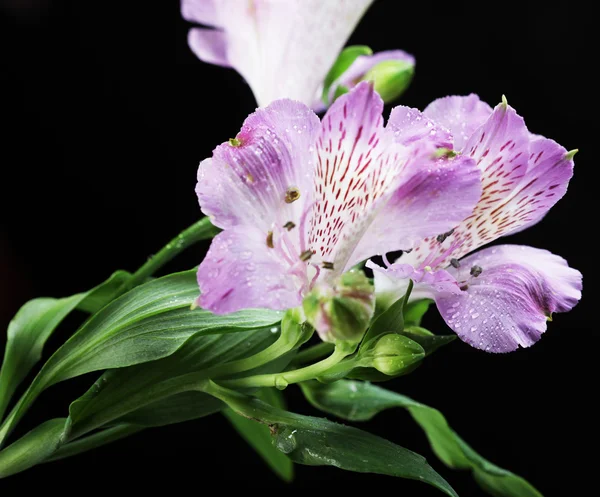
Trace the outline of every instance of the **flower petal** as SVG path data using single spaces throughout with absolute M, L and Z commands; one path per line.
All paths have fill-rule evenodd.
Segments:
M 358 241 L 370 223 L 375 213 L 375 204 L 380 201 L 397 179 L 397 174 L 404 164 L 390 134 L 384 133 L 382 113 L 383 102 L 370 83 L 364 82 L 355 87 L 351 92 L 337 99 L 323 118 L 321 132 L 316 142 L 317 162 L 315 178 L 315 192 L 316 202 L 314 206 L 309 239 L 309 246 L 320 260 L 333 263 L 337 272 L 343 271 Z
M 568 155 L 565 150 L 553 141 L 530 134 L 523 120 L 512 107 L 500 103 L 484 125 L 479 128 L 467 142 L 464 153 L 474 159 L 481 171 L 483 193 L 474 211 L 440 243 L 436 238 L 425 239 L 411 254 L 402 256 L 402 262 L 417 266 L 426 264 L 437 268 L 446 267 L 451 258 L 459 258 L 485 244 L 537 222 L 564 193 L 573 168 L 572 156 Z
M 565 312 L 573 308 L 581 297 L 582 277 L 578 271 L 569 267 L 564 259 L 547 251 L 525 246 L 501 245 L 482 250 L 460 261 L 460 269 L 449 268 L 448 270 L 466 290 L 459 295 L 438 293 L 436 297 L 437 306 L 448 325 L 457 333 L 462 340 L 477 348 L 491 352 L 507 352 L 515 350 L 518 346 L 527 347 L 535 343 L 546 329 L 546 322 L 553 312 Z M 470 275 L 472 266 L 479 266 L 483 271 L 476 277 Z
M 221 28 L 225 32 L 227 61 L 248 81 L 259 104 L 263 106 L 279 98 L 286 97 L 298 100 L 308 105 L 312 104 L 314 96 L 341 49 L 357 23 L 373 0 L 308 0 L 289 2 L 266 0 L 247 2 L 232 0 L 211 1 L 201 10 L 203 0 L 186 0 L 182 9 L 186 17 Z
M 219 0 L 181 0 L 181 11 L 182 17 L 188 21 L 211 26 L 218 26 L 219 22 L 218 17 L 218 10 Z
M 467 141 L 473 134 L 478 127 L 485 123 L 492 113 L 492 108 L 486 103 L 480 100 L 478 96 L 473 93 L 468 96 L 448 96 L 435 100 L 428 105 L 423 112 L 423 114 L 434 121 L 450 130 L 454 138 L 454 150 L 462 151 Z
M 365 266 L 373 270 L 376 292 L 379 295 L 387 293 L 393 293 L 397 295 L 396 300 L 404 295 L 408 287 L 408 281 L 412 280 L 414 284 L 411 294 L 411 301 L 423 299 L 433 299 L 437 293 L 448 294 L 462 294 L 456 279 L 447 271 L 442 269 L 436 271 L 416 269 L 411 265 L 398 263 L 390 265 L 387 269 L 382 267 L 368 260 Z
M 353 254 L 350 266 L 374 255 L 401 250 L 410 250 L 426 237 L 448 231 L 471 213 L 481 194 L 479 172 L 473 160 L 462 155 L 451 159 L 425 160 L 415 161 L 403 174 L 406 180 L 397 188 L 388 202 L 379 212 Z
M 225 34 L 221 31 L 211 29 L 195 28 L 190 30 L 188 37 L 188 43 L 191 49 L 198 58 L 205 62 L 226 67 L 231 67 L 227 55 L 227 42 Z
M 387 129 L 393 131 L 395 141 L 405 146 L 409 146 L 417 142 L 430 145 L 430 149 L 434 151 L 438 148 L 452 148 L 452 136 L 450 132 L 442 126 L 427 117 L 417 109 L 411 108 L 404 106 L 396 106 L 392 111 L 387 125 Z
M 267 308 L 277 310 L 285 310 L 299 305 L 302 300 L 298 290 L 299 286 L 295 279 L 289 272 L 289 266 L 277 250 L 266 246 L 263 233 L 258 229 L 246 226 L 240 226 L 220 233 L 213 240 L 205 258 L 199 267 L 197 275 L 201 293 L 198 302 L 200 306 L 215 313 L 222 314 L 249 308 Z
M 212 159 L 207 159 L 200 164 L 196 190 L 202 211 L 211 218 L 214 224 L 225 229 L 240 225 L 254 226 L 261 230 L 264 236 L 275 227 L 281 227 L 290 220 L 298 226 L 302 214 L 312 194 L 314 161 L 312 146 L 319 128 L 319 119 L 309 108 L 298 102 L 279 100 L 264 109 L 260 109 L 247 118 L 235 141 L 222 144 L 215 149 Z M 290 187 L 300 195 L 297 201 L 291 202 L 285 201 Z
M 498 229 L 505 235 L 517 232 L 537 223 L 566 193 L 569 181 L 573 175 L 573 154 L 568 154 L 565 148 L 561 146 L 554 141 L 540 136 L 531 136 L 528 167 L 526 174 L 519 182 L 519 187 L 512 192 L 511 196 L 490 213 Z

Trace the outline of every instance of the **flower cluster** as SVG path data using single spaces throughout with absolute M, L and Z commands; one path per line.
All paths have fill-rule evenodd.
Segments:
M 223 232 L 216 237 L 198 271 L 201 306 L 219 314 L 246 308 L 290 309 L 301 305 L 312 292 L 310 307 L 319 317 L 314 324 L 323 339 L 333 341 L 349 334 L 332 329 L 333 318 L 323 296 L 339 294 L 335 283 L 356 264 L 366 261 L 374 273 L 375 294 L 380 305 L 403 296 L 411 279 L 415 284 L 412 299 L 434 299 L 444 319 L 463 341 L 489 352 L 506 352 L 538 341 L 553 313 L 569 311 L 581 297 L 581 274 L 556 255 L 530 247 L 503 245 L 476 250 L 496 239 L 535 224 L 565 194 L 573 169 L 573 155 L 554 141 L 529 132 L 522 118 L 504 100 L 493 109 L 475 95 L 440 98 L 421 111 L 403 106 L 394 107 L 384 127 L 382 94 L 397 95 L 406 87 L 406 74 L 398 68 L 415 67 L 413 57 L 399 50 L 373 54 L 364 47 L 353 47 L 337 55 L 371 0 L 282 2 L 265 0 L 241 4 L 227 0 L 183 0 L 183 17 L 212 27 L 191 29 L 190 46 L 202 60 L 236 68 L 248 81 L 261 108 L 247 118 L 239 134 L 215 149 L 212 157 L 200 163 L 197 191 L 201 209 Z M 373 314 L 364 304 L 372 301 L 361 282 L 361 299 L 356 308 L 366 315 Z M 402 250 L 402 256 L 391 265 L 386 254 Z M 381 254 L 384 267 L 368 259 Z M 314 113 L 330 105 L 322 120 Z M 394 78 L 384 77 L 391 66 Z M 353 292 L 344 286 L 346 297 Z

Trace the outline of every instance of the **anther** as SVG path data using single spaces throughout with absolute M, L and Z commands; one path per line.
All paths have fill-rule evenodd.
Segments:
M 483 270 L 480 266 L 476 265 L 475 265 L 471 267 L 470 271 L 470 275 L 474 277 L 478 277 L 482 272 Z
M 267 247 L 272 248 L 274 248 L 273 237 L 273 233 L 274 232 L 270 231 L 267 233 L 266 242 Z
M 283 226 L 283 228 L 285 228 L 289 231 L 293 229 L 296 225 L 291 221 L 287 221 Z
M 455 229 L 451 229 L 450 231 L 444 233 L 437 236 L 436 239 L 439 243 L 443 243 L 446 239 L 448 237 L 453 234 L 454 230 Z
M 334 263 L 332 262 L 327 262 L 325 260 L 322 264 L 322 266 L 324 269 L 333 270 L 334 268 Z
M 451 266 L 455 268 L 459 268 L 460 267 L 460 263 L 457 258 L 452 258 L 450 261 Z
M 300 254 L 300 260 L 303 261 L 307 261 L 312 257 L 313 253 L 313 251 L 311 250 L 306 250 Z
M 300 190 L 296 187 L 291 186 L 287 188 L 285 195 L 285 202 L 289 204 L 299 199 L 300 197 Z
M 242 143 L 239 139 L 235 138 L 230 138 L 229 141 L 229 145 L 233 147 L 238 147 L 242 145 Z

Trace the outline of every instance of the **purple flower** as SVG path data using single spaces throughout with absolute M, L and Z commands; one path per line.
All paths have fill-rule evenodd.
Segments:
M 264 106 L 279 98 L 291 98 L 318 109 L 324 107 L 320 101 L 324 80 L 350 34 L 373 0 L 291 0 L 287 1 L 265 0 L 244 1 L 238 0 L 182 0 L 181 8 L 183 17 L 189 21 L 205 25 L 211 28 L 193 28 L 189 34 L 189 46 L 202 61 L 236 69 L 249 84 L 259 105 Z M 378 56 L 364 56 L 352 66 L 351 77 L 344 78 L 336 86 L 343 84 L 350 88 L 382 57 Z M 399 52 L 384 52 L 381 56 L 386 60 L 395 60 Z
M 399 106 L 392 110 L 387 126 L 383 126 L 383 103 L 370 83 L 364 82 L 335 101 L 321 121 L 306 105 L 292 100 L 279 100 L 249 116 L 237 137 L 217 147 L 210 158 L 199 164 L 197 192 L 202 210 L 223 232 L 216 236 L 198 271 L 201 306 L 219 314 L 246 308 L 286 309 L 300 305 L 304 296 L 317 283 L 329 283 L 357 263 L 371 256 L 395 250 L 410 249 L 425 237 L 450 229 L 471 213 L 481 193 L 479 174 L 473 159 L 462 155 L 450 158 L 435 151 L 450 144 L 451 135 L 415 109 Z
M 402 255 L 398 262 L 383 269 L 370 262 L 368 266 L 375 270 L 375 283 L 378 293 L 391 292 L 399 297 L 405 292 L 408 277 L 415 282 L 414 298 L 434 298 L 444 319 L 462 340 L 477 348 L 492 352 L 506 352 L 533 345 L 541 336 L 552 313 L 569 311 L 581 298 L 582 278 L 578 271 L 569 267 L 565 260 L 544 250 L 521 246 L 502 245 L 484 249 L 462 258 L 476 249 L 499 237 L 520 231 L 538 222 L 564 194 L 573 172 L 573 155 L 552 140 L 530 133 L 521 117 L 504 101 L 493 110 L 475 95 L 446 97 L 435 101 L 424 110 L 424 115 L 449 129 L 454 136 L 454 146 L 459 155 L 474 158 L 481 173 L 482 194 L 474 211 L 452 230 L 424 240 L 412 252 Z

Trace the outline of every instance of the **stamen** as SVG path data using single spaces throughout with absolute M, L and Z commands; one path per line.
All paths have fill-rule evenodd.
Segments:
M 274 248 L 273 236 L 273 232 L 271 231 L 270 231 L 267 233 L 266 242 L 267 247 L 272 248 Z
M 469 285 L 467 284 L 463 284 L 465 285 L 460 286 L 460 290 L 465 291 L 469 288 Z
M 230 146 L 234 147 L 238 147 L 242 145 L 242 143 L 239 139 L 235 138 L 230 138 L 229 141 Z
M 300 191 L 297 187 L 291 186 L 287 188 L 285 195 L 285 202 L 289 204 L 290 203 L 292 203 L 300 198 Z
M 248 183 L 252 183 L 251 184 L 255 182 L 254 176 L 252 174 L 248 173 L 246 175 L 246 179 Z
M 289 231 L 293 229 L 296 225 L 291 221 L 287 221 L 283 226 L 283 228 L 285 228 Z
M 334 270 L 334 264 L 333 262 L 329 262 L 323 261 L 322 264 L 323 269 Z
M 309 249 L 304 251 L 300 254 L 300 260 L 303 261 L 308 261 L 313 255 L 313 251 Z
M 449 236 L 453 234 L 454 230 L 455 229 L 451 229 L 451 230 L 445 233 L 441 234 L 436 237 L 436 239 L 439 243 L 443 243 Z
M 460 267 L 460 263 L 457 258 L 452 258 L 450 261 L 451 266 L 455 268 L 459 268 Z
M 483 270 L 480 266 L 476 265 L 475 265 L 471 267 L 470 271 L 470 275 L 474 277 L 478 277 L 482 272 Z

